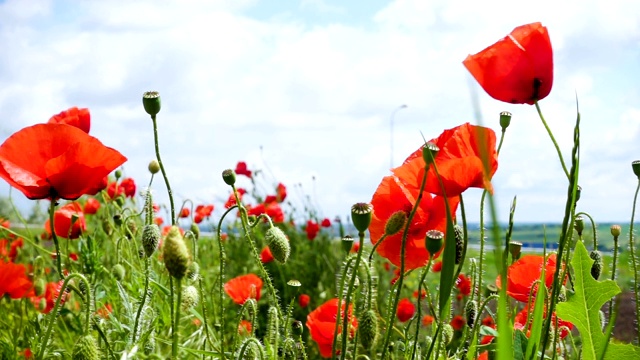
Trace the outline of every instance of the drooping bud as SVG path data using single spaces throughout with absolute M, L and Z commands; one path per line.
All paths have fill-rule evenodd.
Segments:
M 470 328 L 473 328 L 475 321 L 478 309 L 477 302 L 474 300 L 469 300 L 465 305 L 465 312 L 467 324 Z
M 122 281 L 124 278 L 126 274 L 126 271 L 123 265 L 121 264 L 116 264 L 112 269 L 112 273 L 115 279 L 119 281 Z
M 161 170 L 160 165 L 158 161 L 154 159 L 155 160 L 151 160 L 148 165 L 148 170 L 151 174 L 155 174 L 157 173 Z
M 454 231 L 456 243 L 456 251 L 455 264 L 459 264 L 461 263 L 463 259 L 462 260 L 464 249 L 464 233 L 463 229 L 460 225 L 456 224 L 455 226 L 454 224 Z
M 190 227 L 190 231 L 193 233 L 196 240 L 199 240 L 200 234 L 200 230 L 199 226 L 195 223 L 192 223 Z
M 155 91 L 148 91 L 143 94 L 143 106 L 145 110 L 149 115 L 154 116 L 158 114 L 161 109 L 161 100 L 159 92 Z
M 159 228 L 156 224 L 152 224 L 143 226 L 142 237 L 142 243 L 146 256 L 149 257 L 154 253 L 158 246 L 159 241 L 161 237 L 161 232 Z
M 429 253 L 432 258 L 442 249 L 443 243 L 444 233 L 440 231 L 436 230 L 429 230 L 426 234 L 425 243 L 425 247 Z
M 503 132 L 504 131 L 509 127 L 511 121 L 512 115 L 510 112 L 504 111 L 500 113 L 500 118 L 499 122 Z
M 45 293 L 46 289 L 46 280 L 43 278 L 38 278 L 34 285 L 34 291 L 36 296 L 41 296 Z M 85 282 L 80 282 L 83 283 Z
M 87 335 L 80 337 L 73 347 L 72 358 L 74 360 L 99 360 L 100 354 L 96 343 L 94 338 L 90 335 Z
M 346 235 L 342 238 L 341 243 L 341 245 L 344 252 L 348 254 L 351 250 L 353 245 L 354 239 L 351 235 Z
M 582 235 L 584 228 L 584 218 L 583 220 L 582 216 L 577 216 L 575 219 L 574 223 L 574 227 L 578 235 L 578 236 L 582 236 Z
M 443 336 L 443 340 L 446 345 L 450 344 L 453 339 L 454 333 L 454 331 L 453 327 L 449 324 L 443 324 L 442 331 Z
M 185 287 L 182 291 L 182 295 L 181 306 L 184 311 L 187 311 L 197 306 L 199 299 L 199 295 L 198 291 L 195 286 L 191 285 Z
M 426 167 L 429 167 L 435 160 L 435 158 L 440 149 L 436 144 L 431 142 L 427 142 L 422 148 L 422 157 L 426 164 Z
M 374 348 L 377 340 L 377 335 L 379 331 L 378 325 L 378 321 L 377 316 L 374 310 L 371 309 L 364 312 L 364 313 L 359 320 L 358 329 L 360 336 L 360 341 L 364 349 L 370 350 L 370 349 Z
M 368 228 L 371 222 L 372 216 L 373 206 L 368 203 L 357 203 L 352 206 L 351 211 L 351 215 L 353 223 L 355 227 L 360 233 L 364 233 Z
M 270 249 L 274 259 L 283 264 L 287 261 L 290 255 L 290 245 L 286 235 L 280 228 L 273 226 L 266 231 L 265 235 L 265 239 Z
M 102 228 L 105 233 L 106 234 L 110 236 L 112 234 L 113 228 L 111 223 L 108 219 L 104 218 L 102 222 Z
M 510 241 L 509 244 L 509 251 L 512 257 L 513 261 L 515 261 L 519 259 L 521 255 L 522 243 L 520 242 L 514 241 Z
M 267 317 L 267 326 L 265 340 L 269 342 L 272 346 L 276 344 L 279 336 L 279 322 L 278 311 L 276 307 L 270 306 L 268 310 Z
M 182 279 L 186 274 L 190 261 L 190 256 L 186 245 L 178 227 L 173 225 L 166 236 L 163 247 L 163 257 L 165 264 L 165 266 L 171 276 L 177 279 Z
M 187 277 L 190 281 L 194 281 L 194 282 L 198 279 L 199 275 L 199 272 L 200 268 L 198 263 L 196 262 L 191 262 L 188 269 L 187 273 Z
M 610 229 L 611 233 L 611 235 L 617 238 L 618 237 L 621 235 L 621 226 L 619 225 L 612 225 Z
M 235 184 L 236 180 L 236 174 L 234 170 L 231 169 L 227 169 L 222 172 L 222 176 L 223 180 L 227 185 L 232 186 Z
M 632 162 L 632 169 L 635 175 L 640 179 L 640 160 L 637 160 Z
M 405 211 L 400 210 L 392 214 L 387 221 L 385 225 L 385 235 L 390 236 L 394 235 L 401 231 L 404 227 L 406 223 L 407 219 L 407 215 Z
M 599 251 L 595 250 L 594 250 L 589 253 L 590 258 L 594 260 L 594 262 L 592 265 L 591 270 L 591 274 L 594 279 L 597 280 L 601 274 L 603 266 L 603 260 L 601 255 Z

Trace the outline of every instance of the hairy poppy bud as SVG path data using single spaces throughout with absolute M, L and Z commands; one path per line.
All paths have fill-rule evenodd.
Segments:
M 507 129 L 510 124 L 512 116 L 512 115 L 510 112 L 504 111 L 500 113 L 500 120 L 499 122 L 501 127 L 503 131 Z
M 377 316 L 374 310 L 371 309 L 364 312 L 364 313 L 359 320 L 358 329 L 360 333 L 360 341 L 364 349 L 370 350 L 370 349 L 374 348 L 377 340 L 377 335 L 379 330 L 378 325 L 378 321 Z
M 401 231 L 405 225 L 407 220 L 407 213 L 401 210 L 392 214 L 387 221 L 385 225 L 385 235 L 390 236 L 394 235 Z
M 514 241 L 510 241 L 509 244 L 509 251 L 512 257 L 513 261 L 515 261 L 519 259 L 521 254 L 522 244 L 522 243 Z
M 594 262 L 592 265 L 591 270 L 591 274 L 594 279 L 597 280 L 601 274 L 603 265 L 603 262 L 602 257 L 599 251 L 595 250 L 594 250 L 589 253 L 590 258 L 594 260 Z
M 574 223 L 574 227 L 576 231 L 579 236 L 583 236 L 582 235 L 584 228 L 584 220 L 581 216 L 577 216 L 575 219 Z
M 612 225 L 610 229 L 611 233 L 611 235 L 617 238 L 618 237 L 621 235 L 621 226 L 619 225 Z
M 455 264 L 459 264 L 461 263 L 463 259 L 462 260 L 464 249 L 464 234 L 463 229 L 460 225 L 456 224 L 455 226 L 454 224 L 454 231 L 456 243 L 456 251 Z
M 342 237 L 341 244 L 343 251 L 348 254 L 351 250 L 353 245 L 354 239 L 353 237 L 349 235 L 344 235 L 346 236 Z
M 106 235 L 111 235 L 113 229 L 111 223 L 108 219 L 104 219 L 102 222 L 102 228 Z
M 126 274 L 126 271 L 123 265 L 121 264 L 116 264 L 112 269 L 112 273 L 115 279 L 119 281 L 122 281 L 124 278 Z
M 448 345 L 453 339 L 454 334 L 454 330 L 452 326 L 449 324 L 443 324 L 442 329 L 443 339 L 444 343 Z
M 276 307 L 272 306 L 268 308 L 267 319 L 267 330 L 265 338 L 271 345 L 275 345 L 279 336 L 279 322 L 278 311 Z
M 190 281 L 195 281 L 197 280 L 199 276 L 199 272 L 200 268 L 198 263 L 196 262 L 192 262 L 189 266 L 187 273 L 187 276 Z
M 165 264 L 165 266 L 171 276 L 177 279 L 182 279 L 186 274 L 190 260 L 190 256 L 186 245 L 178 227 L 173 225 L 166 236 L 163 247 L 163 257 Z
M 465 312 L 467 324 L 470 328 L 473 328 L 475 321 L 478 309 L 477 302 L 474 300 L 469 300 L 465 305 Z
M 632 162 L 632 169 L 635 175 L 640 179 L 640 160 L 637 160 Z
M 422 148 L 422 157 L 426 164 L 426 167 L 430 166 L 435 160 L 435 158 L 440 149 L 436 144 L 431 142 L 427 142 Z
M 265 239 L 270 249 L 274 259 L 283 264 L 287 261 L 290 254 L 290 245 L 288 240 L 284 232 L 278 227 L 272 226 L 266 231 L 265 235 Z
M 143 106 L 145 110 L 149 115 L 154 116 L 158 114 L 161 109 L 161 100 L 159 92 L 155 91 L 148 91 L 143 94 Z
M 429 230 L 426 234 L 425 243 L 425 247 L 429 253 L 432 258 L 439 252 L 443 245 L 443 241 L 444 235 L 441 231 L 435 230 Z
M 355 227 L 360 233 L 364 233 L 368 228 L 372 220 L 372 216 L 373 206 L 368 203 L 355 203 L 351 209 L 351 213 L 352 221 Z
M 159 227 L 155 224 L 152 224 L 143 226 L 142 237 L 142 243 L 146 256 L 150 257 L 154 252 L 157 249 L 161 234 Z
M 196 307 L 199 301 L 199 294 L 197 288 L 192 285 L 186 287 L 182 290 L 182 294 L 181 305 L 182 309 L 186 311 Z
M 222 172 L 222 176 L 223 180 L 227 185 L 232 186 L 235 184 L 236 180 L 236 174 L 234 170 L 231 169 L 227 169 Z
M 46 290 L 46 281 L 44 278 L 40 278 L 35 282 L 34 287 L 34 291 L 36 296 L 40 296 L 44 294 Z M 83 283 L 85 282 L 80 282 Z
M 158 161 L 154 159 L 155 160 L 151 160 L 148 165 L 148 170 L 151 174 L 155 174 L 157 173 L 161 170 L 160 165 Z
M 121 214 L 117 214 L 113 216 L 113 220 L 114 222 L 117 226 L 121 226 L 123 223 L 123 219 Z
M 94 338 L 90 335 L 86 335 L 79 338 L 75 344 L 73 348 L 72 357 L 73 360 L 99 360 L 100 356 L 98 348 Z
M 199 240 L 200 234 L 200 230 L 199 226 L 195 223 L 192 223 L 190 227 L 190 231 L 193 233 L 196 240 Z

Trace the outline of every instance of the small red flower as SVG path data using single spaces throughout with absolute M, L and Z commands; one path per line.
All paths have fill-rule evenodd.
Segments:
M 229 197 L 224 206 L 224 207 L 228 209 L 232 207 L 234 205 L 236 205 L 236 201 L 234 193 L 232 192 L 229 196 Z M 237 188 L 238 195 L 240 200 L 242 200 L 243 195 L 246 194 L 246 190 L 242 188 Z
M 277 202 L 281 203 L 285 200 L 287 195 L 287 191 L 285 185 L 281 183 L 280 182 L 277 186 L 276 191 L 276 196 Z
M 82 208 L 78 202 L 71 202 L 61 207 L 54 212 L 54 229 L 57 236 L 70 239 L 77 239 L 86 229 L 86 222 Z M 44 227 L 47 233 L 51 235 L 51 228 L 49 220 L 46 220 Z
M 126 197 L 131 198 L 135 197 L 136 191 L 136 186 L 135 182 L 133 178 L 124 178 L 120 183 L 120 187 L 124 189 L 124 193 Z
M 248 274 L 246 275 L 239 276 L 230 280 L 224 284 L 224 290 L 236 304 L 242 305 L 248 298 L 254 298 L 257 302 L 260 298 L 260 294 L 263 283 L 261 279 L 254 274 Z
M 97 315 L 105 319 L 108 319 L 110 315 L 113 311 L 111 304 L 107 303 L 105 305 L 96 311 L 96 315 Z
M 495 326 L 495 322 L 493 318 L 489 315 L 486 316 L 486 317 L 482 319 L 482 325 L 484 325 L 490 327 Z
M 308 220 L 307 222 L 305 232 L 306 230 L 307 238 L 310 240 L 314 240 L 318 233 L 320 229 L 319 225 L 314 221 L 312 220 Z
M 459 315 L 457 315 L 453 317 L 450 324 L 453 328 L 453 329 L 457 331 L 461 331 L 466 324 L 466 321 L 463 316 Z
M 434 321 L 435 320 L 433 316 L 429 315 L 425 315 L 422 320 L 422 325 L 425 326 L 430 326 Z
M 331 357 L 332 353 L 333 339 L 335 328 L 336 319 L 340 308 L 343 316 L 345 316 L 345 305 L 339 306 L 339 300 L 336 298 L 329 300 L 308 314 L 306 325 L 310 332 L 311 338 L 317 343 L 321 356 L 325 358 Z M 348 319 L 349 329 L 349 334 L 353 336 L 358 325 L 357 319 L 352 315 L 353 305 L 350 304 L 346 315 Z M 338 332 L 339 334 L 344 330 L 339 327 Z
M 262 250 L 260 256 L 262 264 L 263 263 L 269 263 L 273 261 L 275 259 L 274 258 L 269 247 L 267 246 L 265 246 Z
M 63 199 L 74 200 L 96 188 L 109 173 L 127 160 L 116 150 L 105 146 L 97 139 L 74 127 L 62 124 L 38 124 L 23 129 L 10 136 L 0 147 L 0 176 L 30 199 Z
M 517 104 L 531 104 L 546 97 L 551 91 L 553 83 L 553 51 L 547 29 L 538 22 L 517 27 L 507 36 L 478 53 L 474 55 L 470 55 L 463 61 L 464 65 L 488 94 L 495 99 L 505 102 Z
M 96 199 L 92 197 L 91 197 L 86 200 L 83 210 L 83 211 L 85 215 L 89 215 L 96 214 L 101 205 L 99 201 Z
M 310 301 L 310 296 L 306 294 L 301 294 L 299 297 L 299 306 L 303 308 L 306 308 L 308 305 Z
M 25 266 L 21 264 L 15 264 L 12 262 L 6 262 L 0 259 L 0 299 L 6 294 L 13 299 L 18 299 L 29 295 L 29 293 L 33 286 L 27 275 L 27 270 Z
M 522 257 L 507 268 L 507 294 L 517 300 L 527 304 L 532 287 L 536 281 L 540 279 L 542 268 L 545 261 L 543 256 L 539 255 L 527 255 Z M 552 254 L 547 257 L 545 268 L 545 283 L 548 288 L 552 285 L 556 267 L 556 254 Z M 501 287 L 501 277 L 496 278 L 496 286 Z M 535 289 L 532 294 L 535 296 Z
M 61 124 L 65 124 L 73 126 L 80 129 L 88 134 L 90 131 L 90 126 L 91 122 L 89 109 L 73 107 L 71 108 L 51 117 L 47 123 Z
M 324 218 L 321 223 L 321 226 L 327 228 L 331 227 L 331 223 L 330 219 L 326 218 Z
M 427 290 L 423 289 L 421 290 L 421 294 L 420 298 L 423 299 L 426 297 L 426 291 Z M 413 297 L 416 298 L 418 298 L 418 290 L 415 290 L 413 293 Z
M 19 238 L 11 242 L 9 251 L 8 256 L 11 261 L 15 261 L 17 257 L 18 253 L 18 249 L 20 249 L 24 246 L 24 242 L 22 238 Z
M 436 273 L 440 272 L 442 268 L 442 261 L 436 261 L 432 267 L 432 271 Z
M 358 252 L 360 248 L 360 243 L 358 242 L 354 242 L 350 251 L 352 253 L 358 253 Z
M 180 218 L 188 218 L 190 214 L 190 210 L 189 209 L 185 207 L 184 209 L 183 207 L 179 215 Z
M 238 325 L 238 334 L 242 335 L 243 336 L 247 336 L 251 334 L 252 329 L 252 325 L 250 321 L 242 319 Z
M 526 307 L 518 313 L 515 317 L 514 322 L 514 329 L 521 330 L 526 333 L 529 337 L 532 324 L 532 321 L 527 324 L 527 320 L 529 319 L 529 311 Z M 555 326 L 557 320 L 557 325 L 560 330 L 560 337 L 565 338 L 573 328 L 573 323 L 559 319 L 554 312 L 552 315 L 552 324 Z M 546 308 L 542 315 L 546 318 Z M 535 306 L 531 305 L 530 309 L 532 312 Z
M 243 175 L 249 177 L 247 178 L 252 178 L 252 171 L 250 170 L 248 170 L 246 162 L 238 162 L 236 166 L 235 173 L 238 175 Z
M 463 274 L 459 274 L 458 279 L 457 279 L 455 284 L 459 291 L 462 296 L 469 296 L 471 292 L 471 278 L 470 278 Z
M 397 318 L 401 322 L 405 322 L 412 318 L 415 312 L 415 306 L 412 301 L 406 298 L 402 298 L 398 304 L 398 307 L 396 313 Z

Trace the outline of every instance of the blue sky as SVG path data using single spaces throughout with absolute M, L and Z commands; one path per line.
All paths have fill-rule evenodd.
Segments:
M 123 170 L 141 185 L 148 181 L 147 162 L 154 157 L 151 124 L 141 107 L 141 93 L 158 89 L 164 104 L 159 116 L 161 151 L 179 202 L 187 198 L 220 206 L 229 191 L 220 178 L 221 171 L 243 160 L 254 170 L 263 169 L 265 188 L 280 180 L 291 188 L 292 200 L 301 207 L 307 195 L 323 216 L 347 215 L 352 203 L 369 200 L 382 178 L 389 173 L 389 118 L 401 103 L 409 106 L 395 114 L 393 162 L 396 166 L 422 143 L 421 131 L 428 139 L 465 122 L 475 122 L 470 93 L 477 91 L 484 124 L 499 132 L 498 115 L 504 109 L 513 113 L 494 182 L 501 218 L 506 219 L 510 200 L 518 195 L 517 222 L 560 222 L 566 185 L 554 150 L 532 106 L 503 104 L 490 98 L 473 81 L 460 62 L 470 53 L 478 52 L 522 24 L 539 21 L 548 27 L 554 49 L 555 74 L 552 92 L 540 105 L 567 159 L 570 152 L 576 93 L 582 114 L 582 154 L 580 210 L 591 213 L 597 221 L 628 221 L 637 180 L 629 164 L 640 157 L 640 5 L 634 1 L 541 1 L 537 2 L 503 1 L 383 1 L 349 2 L 320 0 L 286 1 L 75 1 L 0 1 L 0 141 L 24 126 L 46 121 L 50 116 L 72 106 L 89 107 L 93 116 L 91 134 L 130 158 Z M 477 220 L 480 190 L 471 190 L 464 196 L 471 221 Z M 30 202 L 14 190 L 13 197 L 20 206 L 28 209 Z M 158 201 L 168 201 L 159 181 L 154 187 Z M 0 194 L 9 194 L 8 185 L 1 183 Z

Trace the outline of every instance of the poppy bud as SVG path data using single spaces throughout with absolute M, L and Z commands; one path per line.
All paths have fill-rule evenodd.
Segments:
M 359 320 L 358 329 L 360 333 L 360 341 L 364 349 L 370 350 L 370 349 L 374 348 L 377 340 L 377 335 L 379 330 L 377 316 L 374 310 L 370 309 L 370 310 L 365 311 Z
M 435 230 L 429 230 L 426 234 L 425 243 L 425 247 L 429 253 L 432 258 L 439 252 L 443 245 L 443 241 L 444 235 L 441 231 Z
M 113 220 L 114 222 L 117 226 L 121 226 L 123 222 L 122 215 L 118 214 L 117 214 L 113 216 Z
M 119 169 L 115 171 L 114 175 L 116 180 L 118 180 L 122 175 L 122 171 Z
M 640 181 L 640 160 L 637 160 L 632 162 L 632 169 L 634 173 L 638 178 Z
M 354 239 L 351 235 L 346 235 L 342 238 L 341 243 L 341 245 L 344 252 L 348 254 L 350 252 L 353 245 Z
M 278 311 L 276 307 L 270 306 L 268 310 L 267 317 L 267 330 L 265 338 L 271 345 L 276 345 L 279 334 L 279 322 Z
M 621 235 L 621 226 L 619 225 L 612 225 L 610 229 L 611 233 L 611 235 L 617 238 L 618 237 Z
M 113 229 L 112 228 L 111 222 L 107 219 L 104 219 L 102 222 L 102 228 L 104 232 L 108 235 L 111 235 Z
M 584 220 L 581 216 L 577 216 L 575 219 L 574 223 L 574 227 L 578 235 L 578 236 L 582 236 L 582 235 L 584 228 Z
M 196 240 L 199 240 L 200 234 L 200 230 L 199 226 L 195 223 L 192 223 L 190 227 L 190 231 L 193 233 Z
M 303 332 L 304 328 L 302 323 L 303 322 L 297 320 L 293 321 L 292 326 L 293 334 L 297 336 L 301 336 Z
M 352 222 L 355 227 L 360 233 L 364 233 L 368 228 L 372 220 L 372 216 L 373 206 L 368 203 L 357 203 L 352 206 L 351 211 Z
M 44 278 L 40 278 L 35 282 L 34 287 L 34 291 L 36 296 L 40 296 L 44 294 L 46 290 L 46 281 Z M 80 282 L 83 283 L 85 282 Z
M 121 264 L 116 264 L 112 269 L 112 273 L 115 279 L 119 281 L 122 281 L 124 278 L 126 274 L 126 271 L 123 265 Z
M 456 251 L 455 264 L 459 264 L 461 263 L 463 259 L 462 260 L 464 249 L 464 234 L 463 229 L 460 225 L 456 224 L 455 226 L 454 224 L 454 231 L 456 243 Z
M 397 234 L 406 224 L 407 216 L 406 212 L 401 210 L 392 214 L 387 221 L 385 225 L 385 235 L 390 236 Z
M 227 169 L 222 172 L 222 176 L 223 180 L 227 185 L 232 186 L 235 184 L 236 180 L 236 174 L 234 170 L 231 169 Z
M 449 324 L 443 324 L 442 328 L 442 332 L 443 338 L 444 343 L 448 345 L 453 339 L 454 334 L 454 330 L 452 326 Z
M 161 109 L 161 99 L 158 91 L 148 91 L 143 94 L 143 106 L 145 110 L 149 115 L 154 116 L 158 114 Z
M 199 276 L 199 272 L 200 268 L 198 263 L 196 262 L 192 262 L 189 266 L 187 273 L 187 276 L 190 281 L 195 281 L 197 280 Z
M 522 244 L 522 243 L 514 241 L 510 241 L 509 244 L 509 251 L 512 257 L 512 260 L 515 261 L 519 259 L 521 254 Z
M 186 274 L 190 260 L 190 256 L 186 245 L 178 227 L 173 225 L 166 236 L 163 247 L 163 257 L 165 264 L 165 266 L 171 276 L 177 279 L 182 279 Z
M 576 202 L 580 200 L 581 194 L 581 190 L 582 190 L 581 186 L 577 186 L 576 193 Z
M 90 335 L 86 335 L 79 338 L 75 344 L 73 348 L 72 357 L 73 360 L 99 360 L 100 356 L 98 348 L 94 338 Z
M 599 251 L 595 250 L 594 250 L 589 253 L 590 258 L 594 260 L 594 262 L 592 265 L 591 270 L 591 274 L 594 279 L 597 280 L 601 274 L 603 265 L 603 262 L 602 257 Z
M 431 142 L 427 142 L 422 148 L 422 157 L 426 164 L 426 167 L 430 166 L 435 160 L 435 158 L 440 149 L 439 148 L 436 144 Z
M 278 227 L 272 226 L 266 231 L 265 235 L 265 239 L 270 249 L 274 259 L 283 264 L 287 261 L 290 254 L 290 245 L 288 240 L 284 232 Z
M 142 236 L 142 243 L 145 253 L 147 257 L 151 257 L 155 250 L 157 249 L 161 234 L 159 227 L 155 224 L 150 224 L 143 227 Z
M 184 311 L 187 311 L 197 306 L 199 299 L 199 295 L 198 290 L 193 286 L 191 285 L 184 288 L 182 292 L 181 306 Z
M 154 159 L 155 160 L 151 160 L 148 165 L 148 169 L 151 174 L 155 174 L 159 172 L 160 170 L 160 165 L 158 161 Z
M 467 324 L 470 328 L 473 328 L 478 309 L 477 302 L 474 300 L 469 300 L 465 305 L 465 312 Z
M 510 125 L 511 117 L 512 119 L 512 115 L 510 112 L 504 111 L 500 113 L 500 120 L 499 122 L 503 132 Z

